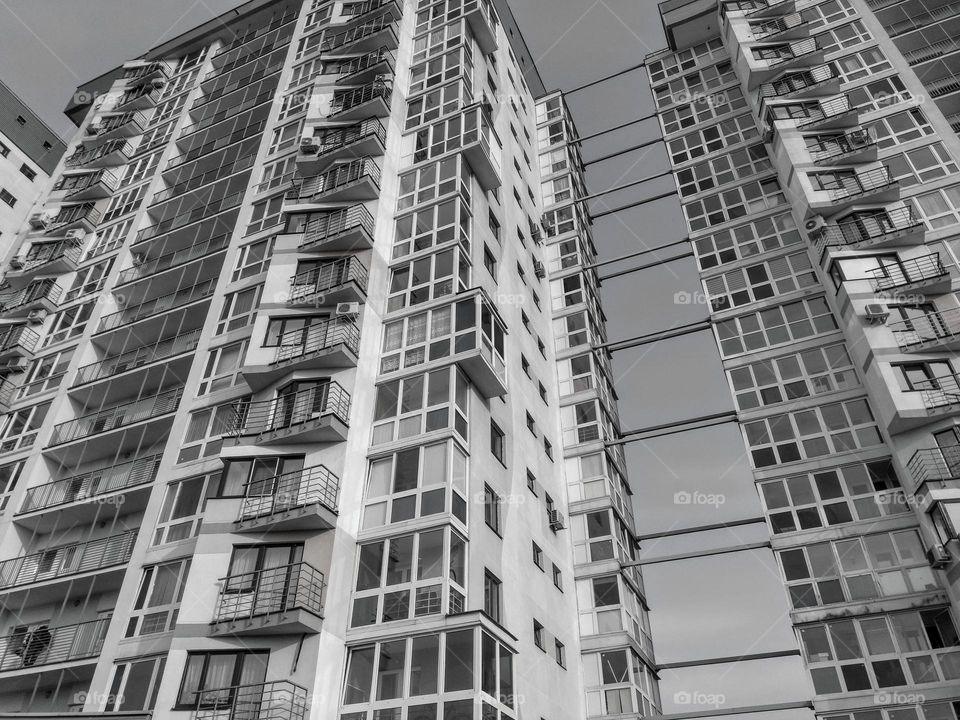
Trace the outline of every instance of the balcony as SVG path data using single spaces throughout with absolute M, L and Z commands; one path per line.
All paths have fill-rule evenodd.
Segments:
M 101 654 L 110 619 L 106 618 L 77 624 L 54 627 L 42 625 L 30 630 L 27 626 L 15 627 L 12 633 L 0 639 L 0 673 L 30 670 L 38 667 L 54 665 L 72 665 L 81 661 L 95 660 Z
M 72 155 L 65 159 L 64 163 L 67 168 L 75 168 L 84 167 L 93 168 L 122 165 L 128 163 L 135 152 L 135 145 L 128 140 L 122 139 L 109 141 L 94 148 L 88 149 L 81 146 Z
M 134 61 L 124 64 L 124 71 L 122 76 L 122 80 L 130 84 L 139 84 L 156 78 L 169 79 L 172 69 L 168 63 L 160 61 Z
M 79 175 L 70 175 L 64 176 L 52 187 L 55 192 L 62 191 L 64 200 L 75 201 L 107 198 L 115 192 L 120 183 L 120 174 L 106 168 L 101 168 L 91 173 Z
M 137 535 L 137 530 L 130 531 L 91 541 L 58 546 L 0 563 L 0 590 L 9 606 L 15 605 L 9 594 L 43 583 L 45 587 L 69 581 L 76 576 L 108 573 L 116 576 L 113 583 L 103 583 L 118 587 L 123 574 L 121 567 L 129 561 Z
M 762 100 L 796 98 L 806 97 L 815 93 L 829 93 L 838 91 L 841 83 L 840 77 L 832 64 L 826 64 L 802 71 L 787 74 L 775 80 L 762 84 L 759 89 L 759 95 Z
M 499 22 L 489 0 L 466 0 L 463 5 L 462 14 L 467 21 L 482 53 L 488 55 L 494 52 L 498 46 L 497 34 Z
M 165 391 L 154 396 L 109 408 L 56 425 L 50 441 L 50 447 L 88 438 L 174 413 L 178 408 L 183 392 L 183 387 Z M 144 444 L 150 443 L 144 438 Z
M 34 351 L 39 341 L 39 334 L 25 325 L 8 325 L 0 326 L 0 361 L 16 363 L 20 359 L 32 359 Z
M 362 158 L 354 161 L 334 164 L 331 168 L 319 175 L 294 184 L 293 188 L 284 199 L 286 204 L 295 205 L 324 203 L 351 202 L 375 200 L 379 197 L 381 169 L 371 158 Z
M 332 35 L 321 42 L 319 49 L 326 53 L 349 54 L 374 51 L 382 46 L 395 51 L 398 46 L 398 38 L 395 25 L 397 21 L 390 15 L 385 15 L 376 19 Z
M 812 146 L 808 144 L 808 150 L 815 163 L 824 165 L 843 164 L 858 162 L 871 162 L 876 161 L 878 154 L 878 148 L 875 136 L 872 130 L 868 128 L 859 128 L 843 134 L 817 136 L 816 143 Z
M 354 6 L 350 11 L 352 17 L 344 23 L 347 26 L 351 26 L 361 23 L 367 22 L 373 17 L 387 15 L 394 20 L 401 19 L 403 11 L 402 3 L 397 0 L 366 0 L 366 2 Z
M 336 382 L 328 381 L 293 392 L 285 392 L 272 400 L 254 402 L 245 400 L 235 404 L 233 423 L 227 432 L 234 436 L 234 444 L 245 444 L 252 440 L 255 444 L 327 442 L 343 442 L 347 437 L 351 396 Z
M 914 383 L 914 391 L 920 394 L 924 406 L 930 416 L 938 416 L 955 412 L 960 408 L 960 376 L 950 375 L 942 376 Z
M 103 317 L 97 332 L 100 333 L 139 321 L 173 309 L 185 306 L 210 297 L 215 290 L 217 277 L 173 293 L 148 300 Z
M 298 248 L 303 252 L 320 252 L 335 251 L 360 252 L 372 248 L 374 240 L 374 219 L 364 205 L 355 206 L 334 211 L 312 214 L 304 226 L 303 239 Z
M 794 113 L 787 117 L 775 117 L 775 119 L 792 120 L 796 122 L 796 127 L 804 129 L 825 129 L 845 127 L 858 124 L 858 113 L 856 109 L 851 107 L 846 95 L 828 100 L 811 103 L 805 103 L 799 113 Z
M 119 354 L 109 355 L 102 360 L 79 368 L 72 387 L 77 387 L 108 378 L 140 368 L 162 360 L 168 360 L 187 353 L 192 353 L 196 348 L 201 336 L 201 330 L 197 329 L 161 340 L 151 345 L 144 345 Z
M 960 350 L 960 307 L 950 310 L 933 312 L 920 316 L 888 324 L 888 328 L 892 331 L 900 349 L 906 352 L 923 352 L 933 350 Z
M 483 104 L 477 104 L 463 111 L 461 118 L 459 137 L 447 137 L 445 142 L 415 152 L 413 158 L 414 163 L 420 163 L 456 149 L 462 153 L 484 191 L 489 191 L 500 186 L 502 173 L 500 157 L 502 153 L 502 144 L 494 128 L 488 112 Z M 450 120 L 444 120 L 439 124 L 445 124 Z
M 190 720 L 306 720 L 308 716 L 308 693 L 307 689 L 287 681 L 276 681 L 262 684 L 207 689 L 196 694 L 196 708 L 190 712 Z M 104 717 L 95 720 L 110 720 Z M 141 717 L 132 720 L 143 720 Z
M 50 218 L 44 229 L 47 234 L 63 234 L 71 230 L 82 230 L 88 233 L 93 231 L 100 221 L 102 214 L 96 207 L 95 203 L 90 202 L 81 204 L 65 206 L 61 208 L 57 214 Z
M 812 210 L 830 214 L 839 213 L 855 204 L 876 203 L 890 203 L 899 199 L 899 182 L 890 175 L 888 168 L 881 167 L 861 172 L 850 170 L 820 173 L 808 173 L 812 187 L 810 206 Z
M 720 14 L 725 17 L 728 12 L 742 12 L 744 16 L 752 19 L 757 18 L 779 16 L 794 12 L 797 0 L 726 0 L 720 3 Z
M 125 512 L 136 512 L 145 507 L 150 484 L 156 480 L 162 455 L 158 454 L 119 464 L 112 464 L 77 475 L 28 488 L 21 506 L 14 518 L 14 523 L 41 535 L 51 532 L 58 523 L 70 522 L 78 526 L 95 522 L 107 503 L 122 504 Z
M 228 576 L 220 580 L 221 588 L 211 629 L 211 635 L 258 635 L 319 633 L 322 625 L 323 593 L 325 585 L 323 573 L 305 562 Z
M 323 466 L 317 466 L 247 483 L 237 522 L 237 532 L 243 532 L 325 530 L 333 529 L 336 525 L 340 479 Z
M 306 328 L 285 333 L 280 336 L 275 360 L 267 366 L 244 366 L 243 375 L 252 391 L 257 392 L 275 383 L 294 372 L 324 370 L 356 366 L 359 354 L 360 330 L 355 320 L 348 318 L 333 318 L 312 324 Z
M 450 324 L 446 335 L 436 334 L 429 339 L 429 361 L 451 359 L 457 362 L 483 396 L 489 398 L 505 395 L 507 391 L 507 379 L 504 343 L 507 328 L 484 290 L 477 289 L 458 294 L 453 314 L 457 321 Z M 403 369 L 408 370 L 417 364 L 411 359 L 419 357 L 421 363 L 426 362 L 427 353 L 425 347 L 419 354 L 416 348 L 408 348 L 403 363 L 399 352 L 391 352 L 381 356 L 381 373 L 386 374 Z
M 144 259 L 134 266 L 121 271 L 118 277 L 117 287 L 145 279 L 175 267 L 224 251 L 229 244 L 229 236 L 223 235 L 150 259 Z
M 297 166 L 302 176 L 316 175 L 325 170 L 336 161 L 383 155 L 386 145 L 386 130 L 380 119 L 372 118 L 361 123 L 346 127 L 328 127 L 316 129 L 312 138 L 305 139 L 301 144 L 300 151 L 297 157 Z
M 949 447 L 919 449 L 914 454 L 907 465 L 910 476 L 913 482 L 913 487 L 907 488 L 912 494 L 916 494 L 922 489 L 960 489 L 960 446 L 947 446 Z
M 0 318 L 19 318 L 26 317 L 38 309 L 50 312 L 55 311 L 63 289 L 52 279 L 44 279 L 31 282 L 24 288 L 7 292 L 0 294 Z
M 809 36 L 809 21 L 805 19 L 801 13 L 794 12 L 780 17 L 775 17 L 768 20 L 751 24 L 751 33 L 754 40 L 791 40 Z
M 83 243 L 72 240 L 33 243 L 25 257 L 12 259 L 4 278 L 13 287 L 21 287 L 29 281 L 35 274 L 60 275 L 75 271 L 80 261 L 83 251 Z
M 361 120 L 372 117 L 387 117 L 390 112 L 390 103 L 393 91 L 393 83 L 376 80 L 364 86 L 347 90 L 339 90 L 335 91 L 325 120 L 341 122 Z
M 299 273 L 291 278 L 291 291 L 287 305 L 291 307 L 317 307 L 345 302 L 362 302 L 366 297 L 368 271 L 355 255 L 325 262 L 305 272 Z
M 939 253 L 932 253 L 921 257 L 899 261 L 897 264 L 887 264 L 871 272 L 876 278 L 871 282 L 876 293 L 890 294 L 895 297 L 907 294 L 921 293 L 938 294 L 948 291 L 951 285 L 951 275 L 940 260 Z
M 919 243 L 926 229 L 921 221 L 915 218 L 911 205 L 897 208 L 858 212 L 847 216 L 838 222 L 826 226 L 813 240 L 820 253 L 828 247 L 847 248 L 857 250 L 913 245 Z
M 87 125 L 86 136 L 83 141 L 89 148 L 91 143 L 97 143 L 119 138 L 128 138 L 143 134 L 148 122 L 147 114 L 139 112 L 129 112 L 101 117 Z
M 112 110 L 120 112 L 126 112 L 140 110 L 155 107 L 159 101 L 166 83 L 163 78 L 155 78 L 128 90 L 119 100 Z
M 340 77 L 336 80 L 336 84 L 356 84 L 368 82 L 384 75 L 393 77 L 395 70 L 395 55 L 389 48 L 383 47 L 374 51 L 353 59 L 342 61 L 338 68 Z

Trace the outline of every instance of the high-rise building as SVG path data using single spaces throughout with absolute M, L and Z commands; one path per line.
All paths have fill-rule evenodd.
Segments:
M 546 93 L 506 3 L 481 0 L 254 0 L 138 57 L 79 89 L 67 111 L 80 127 L 42 203 L 7 259 L 7 280 L 16 296 L 0 308 L 4 386 L 0 478 L 5 509 L 0 527 L 0 715 L 124 712 L 124 717 L 291 720 L 496 720 L 657 715 L 660 704 L 630 498 L 607 357 L 593 348 L 605 337 L 575 129 L 561 95 Z
M 14 241 L 66 149 L 66 144 L 12 91 L 0 80 L 0 164 L 0 253 L 6 254 Z
M 960 330 L 957 288 L 960 227 L 960 144 L 956 132 L 956 40 L 949 36 L 959 18 L 956 3 L 884 0 L 729 0 L 675 0 L 660 5 L 669 48 L 646 58 L 646 66 L 715 337 L 760 499 L 795 635 L 795 648 L 804 662 L 816 716 L 838 720 L 954 719 L 960 716 L 960 424 L 960 369 L 954 355 Z

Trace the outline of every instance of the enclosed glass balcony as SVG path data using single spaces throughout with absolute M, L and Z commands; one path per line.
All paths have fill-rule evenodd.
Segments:
M 391 15 L 384 15 L 361 25 L 352 27 L 341 32 L 333 33 L 333 27 L 329 31 L 329 36 L 324 38 L 320 45 L 320 49 L 325 52 L 334 52 L 342 54 L 372 51 L 380 47 L 386 47 L 392 50 L 396 49 L 398 45 L 398 36 L 396 30 L 396 21 Z
M 99 145 L 93 148 L 87 149 L 82 146 L 78 147 L 74 154 L 65 159 L 65 166 L 69 168 L 84 167 L 97 167 L 116 166 L 126 164 L 136 151 L 135 144 L 125 139 L 116 139 Z
M 461 151 L 484 191 L 489 191 L 501 185 L 501 164 L 502 146 L 485 105 L 480 102 L 468 108 L 458 117 L 442 120 L 418 132 L 416 138 L 417 148 L 413 154 L 413 163 L 419 163 L 439 157 L 454 150 Z
M 103 317 L 97 332 L 103 332 L 147 318 L 169 310 L 187 305 L 210 297 L 215 290 L 217 279 L 213 278 L 206 281 L 170 294 L 144 301 L 135 305 Z
M 351 397 L 337 382 L 325 381 L 313 384 L 301 383 L 295 387 L 305 386 L 301 389 L 282 391 L 274 400 L 258 401 L 242 401 L 235 404 L 233 422 L 227 431 L 239 441 L 254 435 L 256 443 L 289 442 L 339 442 L 345 440 L 347 436 Z
M 212 635 L 318 633 L 322 626 L 324 574 L 305 562 L 231 575 L 220 579 L 221 588 L 214 614 Z
M 32 358 L 39 340 L 39 334 L 25 325 L 0 325 L 0 361 L 10 362 L 15 361 L 19 358 Z
M 202 331 L 198 329 L 160 340 L 151 345 L 143 345 L 119 354 L 109 355 L 102 360 L 79 368 L 76 375 L 73 387 L 100 380 L 163 360 L 196 350 Z
M 132 137 L 143 134 L 148 122 L 147 114 L 140 112 L 129 112 L 117 114 L 102 116 L 90 123 L 87 127 L 84 142 L 85 146 L 90 147 L 95 143 L 118 138 Z
M 308 693 L 307 689 L 288 681 L 278 681 L 261 684 L 223 687 L 202 690 L 196 694 L 196 708 L 190 713 L 190 720 L 306 720 L 308 711 Z
M 0 639 L 0 673 L 26 670 L 31 668 L 73 663 L 97 658 L 102 650 L 110 620 L 105 618 L 82 623 L 52 627 L 47 625 L 14 627 L 11 633 Z
M 166 82 L 163 78 L 154 78 L 130 89 L 122 95 L 112 110 L 127 112 L 155 107 L 159 101 Z
M 340 480 L 323 465 L 247 482 L 237 522 L 239 531 L 243 532 L 269 529 L 278 531 L 331 529 L 336 526 Z
M 152 258 L 146 257 L 139 263 L 122 271 L 118 277 L 117 286 L 123 285 L 147 278 L 170 269 L 222 251 L 229 245 L 229 236 L 223 235 L 174 251 Z
M 489 0 L 464 0 L 462 12 L 464 17 L 467 21 L 482 53 L 488 55 L 494 52 L 498 46 L 498 34 L 499 20 Z
M 92 232 L 100 221 L 102 214 L 96 207 L 95 203 L 90 202 L 81 204 L 62 207 L 58 213 L 49 220 L 45 232 L 49 234 L 55 233 L 59 234 L 76 229 L 81 229 L 87 232 Z

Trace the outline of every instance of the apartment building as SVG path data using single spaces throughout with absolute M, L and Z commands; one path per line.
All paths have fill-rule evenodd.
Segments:
M 960 717 L 960 492 L 958 488 L 957 300 L 958 166 L 960 151 L 947 76 L 956 42 L 943 37 L 957 21 L 956 4 L 849 0 L 737 0 L 717 2 L 661 3 L 660 8 L 669 47 L 645 59 L 666 148 L 703 286 L 703 296 L 743 436 L 795 634 L 795 649 L 805 664 L 815 714 L 833 720 Z
M 0 80 L 0 171 L 0 250 L 4 255 L 10 248 L 66 149 L 66 144 L 12 91 Z
M 0 715 L 127 717 L 400 720 L 632 717 L 659 713 L 660 703 L 624 460 L 607 357 L 592 348 L 605 334 L 588 219 L 577 201 L 584 182 L 574 126 L 560 94 L 547 94 L 506 3 L 477 0 L 253 0 L 81 87 L 67 111 L 80 128 L 7 261 L 10 294 L 0 310 L 4 388 L 0 459 L 4 509 L 0 529 Z

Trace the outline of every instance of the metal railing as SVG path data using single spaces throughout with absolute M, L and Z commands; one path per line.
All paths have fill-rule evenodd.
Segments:
M 377 98 L 389 99 L 393 91 L 392 83 L 378 80 L 355 89 L 335 91 L 327 119 L 335 119 L 338 114 L 345 112 Z
M 85 220 L 89 222 L 93 225 L 99 223 L 102 216 L 102 212 L 96 208 L 95 203 L 88 202 L 81 204 L 65 207 L 51 220 L 48 232 L 54 231 L 58 228 L 78 221 Z
M 814 104 L 805 105 L 806 116 L 801 118 L 791 118 L 797 120 L 797 127 L 801 128 L 836 117 L 841 116 L 851 111 L 848 98 L 845 95 L 825 101 L 821 101 Z
M 6 589 L 90 571 L 98 570 L 125 563 L 129 560 L 137 535 L 137 530 L 131 530 L 123 533 L 96 540 L 66 545 L 49 549 L 0 563 L 0 588 Z
M 861 128 L 841 135 L 817 137 L 817 147 L 809 149 L 811 156 L 815 162 L 819 162 L 843 155 L 875 145 L 877 140 L 871 128 Z
M 23 502 L 18 514 L 26 513 L 81 501 L 117 491 L 149 483 L 156 479 L 162 455 L 158 454 L 117 465 L 113 465 L 71 477 L 28 488 Z
M 34 350 L 39 340 L 39 334 L 24 325 L 13 325 L 0 329 L 0 352 L 5 352 L 19 347 L 29 352 Z
M 848 246 L 879 239 L 886 236 L 921 226 L 921 221 L 915 218 L 912 205 L 899 208 L 888 209 L 880 212 L 856 213 L 850 216 L 844 221 L 827 226 L 818 238 L 818 244 L 826 246 Z
M 195 706 L 191 713 L 190 720 L 305 720 L 307 716 L 308 694 L 307 689 L 288 681 L 275 681 L 266 683 L 203 690 L 196 693 Z
M 313 504 L 320 504 L 333 512 L 337 512 L 340 484 L 339 478 L 322 465 L 286 473 L 263 480 L 252 481 L 246 484 L 244 496 L 237 521 L 248 521 L 252 519 L 264 517 Z
M 134 154 L 135 150 L 134 144 L 124 138 L 107 142 L 92 149 L 86 150 L 81 145 L 74 154 L 65 159 L 64 163 L 66 167 L 77 167 L 99 159 L 115 152 L 120 152 L 127 160 Z
M 383 16 L 374 20 L 338 33 L 326 38 L 320 43 L 319 50 L 329 52 L 361 40 L 389 28 L 395 32 L 394 27 L 397 21 L 389 16 Z
M 362 291 L 366 291 L 368 280 L 368 271 L 356 255 L 327 262 L 292 277 L 291 282 L 290 303 L 297 303 L 317 294 L 321 294 L 350 282 L 354 282 Z
M 795 60 L 800 59 L 815 53 L 821 49 L 815 37 L 811 37 L 789 43 L 787 46 L 789 54 L 767 61 L 768 67 L 776 67 Z
M 379 187 L 381 172 L 380 167 L 371 158 L 362 158 L 348 163 L 338 164 L 321 174 L 294 184 L 293 188 L 288 192 L 286 199 L 293 202 L 313 199 L 339 188 L 349 185 L 367 176 Z
M 234 414 L 232 425 L 226 432 L 235 436 L 266 433 L 284 429 L 329 415 L 335 416 L 344 423 L 348 423 L 351 397 L 337 382 L 331 381 L 298 391 L 285 393 L 272 400 L 255 402 L 247 400 L 233 404 Z
M 6 672 L 97 657 L 102 650 L 110 619 L 104 618 L 92 621 L 57 627 L 40 625 L 31 629 L 27 627 L 15 628 L 13 632 L 0 638 L 0 672 Z
M 280 16 L 267 25 L 263 27 L 258 28 L 251 33 L 236 36 L 217 51 L 211 59 L 215 67 L 220 67 L 223 61 L 224 56 L 233 51 L 266 35 L 282 26 L 295 21 L 298 15 L 298 11 L 292 11 Z
M 23 261 L 23 266 L 17 270 L 21 272 L 30 271 L 61 259 L 66 259 L 74 263 L 79 263 L 83 250 L 81 243 L 70 241 L 60 241 L 62 242 L 36 244 L 32 245 Z
M 64 176 L 54 185 L 53 190 L 56 191 L 65 190 L 65 199 L 90 188 L 99 183 L 101 183 L 112 192 L 116 190 L 120 182 L 120 174 L 106 168 L 102 168 L 85 175 Z M 79 183 L 66 187 L 66 184 L 74 180 Z
M 106 134 L 122 127 L 130 123 L 134 123 L 137 130 L 136 134 L 140 134 L 147 125 L 147 115 L 139 111 L 133 111 L 105 117 L 100 120 L 96 126 L 91 125 L 88 129 L 88 136 L 94 138 Z M 90 129 L 95 129 L 95 132 L 89 132 Z
M 392 71 L 395 64 L 395 54 L 389 48 L 384 47 L 348 61 L 341 64 L 338 69 L 341 76 L 340 81 L 347 79 L 352 75 L 363 71 L 375 66 L 380 63 L 386 61 Z
M 380 120 L 376 118 L 370 118 L 359 124 L 342 128 L 336 127 L 323 129 L 321 133 L 315 133 L 314 139 L 318 144 L 316 155 L 320 157 L 332 152 L 344 149 L 354 143 L 373 137 L 378 138 L 384 145 L 386 141 L 386 129 Z
M 229 195 L 211 200 L 209 197 L 201 201 L 206 203 L 194 207 L 177 215 L 165 219 L 139 232 L 138 238 L 156 237 L 156 236 L 191 224 L 234 208 L 239 207 L 245 194 L 245 190 L 241 190 Z
M 19 290 L 0 294 L 0 312 L 7 312 L 41 300 L 47 300 L 54 304 L 58 304 L 62 289 L 53 279 L 46 279 L 33 282 L 26 287 Z
M 892 331 L 900 348 L 905 349 L 930 342 L 941 340 L 951 340 L 960 335 L 960 307 L 945 311 L 936 311 L 920 316 L 888 324 L 888 328 Z
M 217 277 L 176 292 L 143 302 L 103 317 L 97 332 L 101 332 L 138 321 L 144 318 L 172 309 L 186 305 L 198 300 L 210 297 L 215 290 Z
M 827 189 L 831 200 L 840 200 L 860 195 L 897 184 L 897 180 L 892 177 L 887 166 L 859 173 L 836 173 L 833 178 L 842 187 Z
M 217 253 L 225 249 L 229 244 L 229 236 L 222 235 L 197 244 L 191 245 L 186 248 L 171 252 L 121 271 L 118 277 L 117 286 L 139 280 L 182 264 Z
M 795 12 L 778 18 L 773 18 L 762 23 L 762 27 L 754 30 L 753 34 L 755 39 L 768 39 L 787 31 L 801 26 L 808 23 L 800 13 Z
M 151 199 L 149 208 L 152 208 L 170 200 L 180 197 L 190 192 L 250 168 L 254 163 L 257 153 L 251 153 L 238 158 L 233 161 L 202 173 L 192 175 L 186 179 L 177 182 L 173 185 L 155 194 Z
M 960 377 L 953 375 L 941 376 L 913 383 L 913 391 L 920 393 L 925 408 L 931 410 L 960 403 Z
M 913 491 L 924 483 L 933 482 L 942 482 L 960 479 L 960 446 L 949 446 L 945 447 L 918 449 L 907 464 L 908 470 L 914 482 Z
M 870 272 L 875 278 L 872 282 L 874 291 L 879 292 L 888 291 L 903 286 L 944 277 L 948 273 L 940 258 L 939 253 L 933 253 L 917 258 L 902 260 L 897 264 L 885 265 Z
M 357 205 L 345 209 L 319 214 L 310 218 L 307 222 L 304 229 L 304 237 L 299 247 L 318 245 L 322 244 L 349 231 L 358 230 L 365 230 L 372 238 L 375 221 L 368 209 L 362 205 Z
M 175 388 L 158 394 L 154 396 L 113 407 L 54 426 L 50 444 L 57 445 L 92 436 L 156 417 L 174 412 L 178 407 L 183 394 L 183 388 Z
M 323 573 L 305 562 L 293 564 L 251 572 L 232 575 L 220 579 L 221 588 L 214 614 L 214 622 L 228 622 L 301 608 L 318 616 L 322 615 L 325 580 Z
M 201 336 L 201 330 L 197 329 L 169 338 L 163 339 L 151 345 L 142 346 L 119 354 L 105 357 L 102 361 L 89 364 L 78 369 L 74 382 L 73 387 L 105 378 L 164 359 L 192 351 L 196 348 Z
M 762 84 L 759 91 L 761 98 L 773 98 L 785 96 L 806 89 L 812 88 L 840 77 L 832 66 L 828 64 L 797 72 L 788 74 L 774 81 Z
M 280 337 L 274 364 L 295 360 L 342 344 L 349 348 L 355 355 L 359 354 L 360 328 L 352 318 L 333 318 L 312 324 L 308 327 L 283 333 Z

